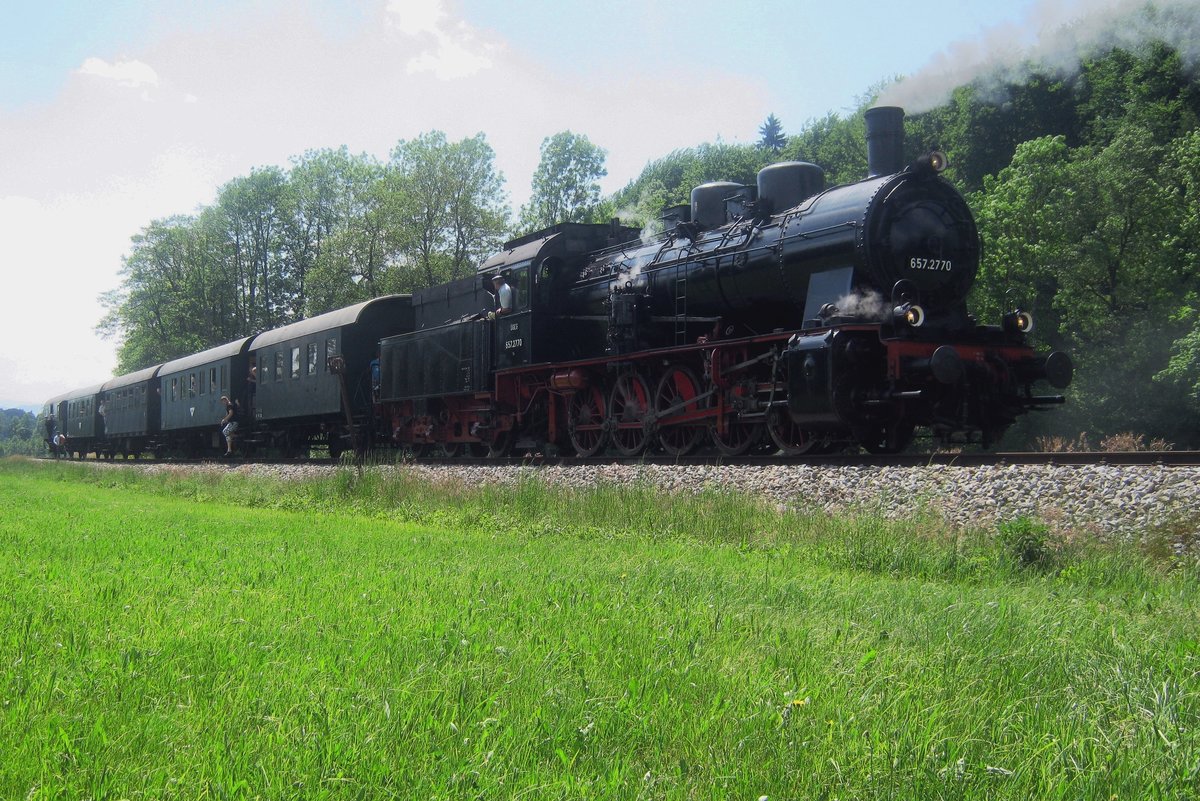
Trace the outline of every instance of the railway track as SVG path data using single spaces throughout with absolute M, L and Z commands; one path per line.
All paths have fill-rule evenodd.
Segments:
M 636 465 L 640 464 L 694 466 L 790 466 L 797 465 L 843 467 L 919 467 L 929 465 L 956 467 L 978 467 L 1016 465 L 1073 466 L 1093 465 L 1186 467 L 1200 465 L 1200 451 L 1132 451 L 1128 452 L 1059 452 L 923 453 L 890 455 L 846 454 L 815 456 L 747 456 L 736 457 L 704 456 L 672 457 L 647 455 L 636 459 L 557 457 L 534 455 L 496 459 L 426 458 L 414 459 L 412 463 L 444 465 L 454 464 L 553 465 Z
M 540 454 L 496 458 L 436 457 L 392 458 L 390 453 L 381 458 L 368 457 L 363 464 L 388 464 L 407 463 L 420 465 L 501 466 L 603 466 L 607 465 L 752 466 L 903 467 L 939 466 L 948 467 L 991 467 L 1012 465 L 1065 466 L 1081 466 L 1094 465 L 1184 467 L 1200 466 L 1200 451 L 1127 451 L 1123 452 L 980 452 L 960 453 L 942 452 L 887 455 L 845 454 L 814 456 L 772 456 L 768 455 L 729 457 L 710 455 L 675 457 L 647 455 L 629 459 L 606 457 L 547 456 Z M 307 458 L 303 459 L 221 459 L 111 460 L 118 464 L 163 464 L 180 465 L 217 464 L 231 466 L 248 464 L 293 465 L 331 465 L 328 458 Z M 347 455 L 339 464 L 352 465 L 356 463 Z M 52 462 L 51 457 L 41 457 Z

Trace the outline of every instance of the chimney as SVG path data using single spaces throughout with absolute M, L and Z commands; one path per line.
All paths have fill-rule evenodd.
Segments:
M 904 130 L 903 126 L 904 112 L 902 108 L 891 106 L 878 106 L 865 111 L 866 136 L 868 151 L 868 178 L 896 173 L 903 169 Z

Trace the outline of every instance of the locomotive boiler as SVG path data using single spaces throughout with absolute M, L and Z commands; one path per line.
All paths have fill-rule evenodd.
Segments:
M 1033 320 L 1017 308 L 994 325 L 979 325 L 968 313 L 966 299 L 980 263 L 979 235 L 962 195 L 940 176 L 946 158 L 937 152 L 903 163 L 903 110 L 884 106 L 867 112 L 868 178 L 828 189 L 819 166 L 792 162 L 766 167 L 753 187 L 718 181 L 693 189 L 690 204 L 666 211 L 664 233 L 647 239 L 620 225 L 562 225 L 512 241 L 471 279 L 413 295 L 418 329 L 382 343 L 382 403 L 396 442 L 491 449 L 563 447 L 588 456 L 608 447 L 629 457 L 650 448 L 679 456 L 707 443 L 725 455 L 763 447 L 791 453 L 831 450 L 853 442 L 873 451 L 899 451 L 921 426 L 940 439 L 994 441 L 1021 413 L 1062 402 L 1061 396 L 1034 394 L 1033 383 L 1044 380 L 1061 389 L 1071 381 L 1071 361 L 1063 354 L 1037 355 L 1025 340 Z M 489 321 L 471 310 L 495 305 L 482 288 L 496 273 L 507 276 L 520 300 L 511 313 Z

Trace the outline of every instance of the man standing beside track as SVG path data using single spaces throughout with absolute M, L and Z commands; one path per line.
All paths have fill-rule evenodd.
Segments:
M 226 396 L 221 396 L 220 401 L 226 408 L 226 413 L 220 422 L 223 426 L 221 430 L 226 442 L 226 451 L 223 456 L 227 458 L 234 456 L 236 433 L 238 426 L 238 405 Z

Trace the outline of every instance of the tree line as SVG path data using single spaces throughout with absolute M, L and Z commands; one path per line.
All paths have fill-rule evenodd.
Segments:
M 41 453 L 44 448 L 38 426 L 37 416 L 21 409 L 13 408 L 9 409 L 0 409 L 0 456 Z
M 98 328 L 103 335 L 119 337 L 118 371 L 124 373 L 384 294 L 407 292 L 468 275 L 505 240 L 513 226 L 502 175 L 495 169 L 495 154 L 482 133 L 453 143 L 435 130 L 396 145 L 386 162 L 342 149 L 310 151 L 292 160 L 289 169 L 265 166 L 220 187 L 215 202 L 197 214 L 154 220 L 133 238 L 123 265 L 121 285 L 100 298 L 106 312 Z M 585 219 L 598 200 L 604 153 L 583 136 L 565 132 L 546 139 L 530 205 L 521 210 L 520 224 L 529 230 L 569 219 Z
M 1031 415 L 1011 443 L 1031 443 L 1036 436 L 1133 432 L 1190 446 L 1200 445 L 1200 86 L 1182 54 L 1162 42 L 1093 53 L 1072 76 L 1048 69 L 996 91 L 996 75 L 956 89 L 950 103 L 905 120 L 909 157 L 937 147 L 950 155 L 949 179 L 964 192 L 978 219 L 984 247 L 981 268 L 969 302 L 981 323 L 1017 306 L 1035 313 L 1037 344 L 1069 351 L 1078 366 L 1067 408 L 1050 415 Z M 125 372 L 388 292 L 406 292 L 468 274 L 511 235 L 566 221 L 603 221 L 617 216 L 628 224 L 653 226 L 664 207 L 687 202 L 692 187 L 714 179 L 753 183 L 758 170 L 774 161 L 799 160 L 821 165 L 830 185 L 858 180 L 867 173 L 863 116 L 881 87 L 876 87 L 847 115 L 828 113 L 787 136 L 774 114 L 762 124 L 756 144 L 706 143 L 666 154 L 613 196 L 600 197 L 605 151 L 582 136 L 566 131 L 544 140 L 529 203 L 513 215 L 484 134 L 453 143 L 437 131 L 397 144 L 386 162 L 340 150 L 313 151 L 294 159 L 289 169 L 262 168 L 221 187 L 216 202 L 196 215 L 153 221 L 133 239 L 120 287 L 107 295 L 102 332 L 120 337 L 119 370 Z

